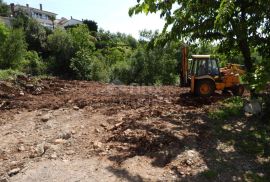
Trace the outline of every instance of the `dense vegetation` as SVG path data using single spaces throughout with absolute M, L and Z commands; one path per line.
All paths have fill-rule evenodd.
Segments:
M 1 43 L 0 47 L 0 70 L 14 70 L 28 74 L 35 75 L 51 75 L 71 79 L 79 79 L 120 83 L 127 84 L 134 83 L 150 85 L 157 84 L 176 84 L 178 81 L 178 63 L 181 58 L 179 52 L 181 44 L 174 41 L 169 42 L 165 47 L 159 46 L 149 48 L 149 44 L 158 33 L 145 30 L 141 32 L 141 39 L 137 40 L 130 35 L 119 33 L 113 33 L 104 30 L 98 27 L 96 22 L 89 20 L 85 20 L 82 25 L 68 27 L 65 29 L 59 29 L 49 30 L 42 26 L 35 20 L 27 16 L 23 11 L 18 11 L 12 21 L 12 28 L 0 23 L 0 39 Z M 13 71 L 1 71 L 5 73 L 13 73 Z M 1 7 L 6 5 L 1 1 Z
M 245 65 L 249 73 L 247 77 L 250 87 L 259 91 L 263 89 L 270 77 L 269 45 L 269 20 L 268 7 L 263 5 L 263 0 L 256 3 L 247 3 L 243 1 L 226 1 L 204 2 L 198 1 L 194 2 L 188 1 L 156 1 L 138 1 L 137 5 L 130 9 L 130 14 L 160 12 L 166 21 L 163 33 L 142 30 L 140 39 L 136 40 L 132 36 L 120 33 L 112 33 L 99 28 L 97 22 L 90 20 L 85 20 L 82 25 L 52 30 L 47 29 L 21 11 L 17 12 L 12 22 L 12 28 L 0 23 L 0 39 L 1 43 L 0 60 L 0 69 L 4 70 L 8 69 L 21 71 L 33 75 L 38 75 L 42 74 L 53 75 L 71 79 L 81 79 L 129 84 L 134 83 L 150 85 L 155 84 L 178 84 L 178 75 L 181 56 L 180 49 L 184 42 L 189 44 L 189 54 L 195 53 L 206 54 L 216 54 L 221 60 L 221 65 L 230 62 L 236 62 Z M 5 16 L 10 14 L 8 6 L 0 0 L 0 15 Z M 171 31 L 166 32 L 167 26 L 171 26 Z
M 247 80 L 254 89 L 260 90 L 265 83 L 270 80 L 270 77 L 268 72 L 270 63 L 269 56 L 270 30 L 269 26 L 270 18 L 270 7 L 266 5 L 269 1 L 265 0 L 250 1 L 242 0 L 228 0 L 206 1 L 168 0 L 170 1 L 144 0 L 138 0 L 137 5 L 131 8 L 129 12 L 132 15 L 140 13 L 158 13 L 164 18 L 166 23 L 163 32 L 160 36 L 161 40 L 170 40 L 181 39 L 192 44 L 192 43 L 200 41 L 212 41 L 217 43 L 219 53 L 225 54 L 227 58 L 236 57 L 241 57 L 243 63 L 248 71 Z M 170 28 L 169 32 L 166 31 Z

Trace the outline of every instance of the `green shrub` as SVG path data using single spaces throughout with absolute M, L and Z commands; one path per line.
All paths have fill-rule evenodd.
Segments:
M 26 50 L 26 44 L 23 31 L 20 29 L 13 29 L 15 30 L 11 30 L 10 34 L 7 37 L 3 44 L 1 42 L 0 49 L 0 68 L 3 69 L 15 69 L 19 68 L 23 60 Z
M 9 80 L 14 79 L 19 75 L 23 75 L 25 74 L 21 72 L 16 70 L 8 69 L 6 70 L 0 70 L 0 80 Z
M 48 36 L 48 42 L 47 40 L 50 56 L 48 59 L 48 63 L 49 69 L 53 74 L 65 76 L 71 75 L 72 71 L 70 68 L 70 62 L 72 57 L 74 57 L 75 53 L 72 37 L 65 31 L 64 30 L 56 29 L 52 34 Z
M 126 84 L 130 83 L 131 81 L 130 69 L 130 65 L 125 61 L 120 61 L 122 62 L 118 62 L 112 66 L 111 75 L 111 80 L 114 81 L 118 80 Z
M 219 174 L 215 171 L 211 170 L 208 170 L 203 172 L 202 171 L 202 175 L 209 180 L 214 180 L 218 175 Z
M 68 29 L 67 32 L 70 36 L 73 42 L 74 47 L 76 51 L 78 51 L 82 49 L 94 50 L 95 46 L 94 42 L 95 40 L 95 38 L 91 36 L 87 26 L 85 25 L 80 25 L 73 28 Z
M 34 76 L 41 75 L 45 73 L 45 68 L 46 68 L 44 63 L 43 63 L 41 59 L 37 53 L 38 52 L 32 51 L 28 51 L 25 55 L 25 61 L 22 68 L 25 73 L 30 74 Z
M 75 57 L 71 59 L 71 62 L 70 67 L 74 72 L 77 79 L 93 80 L 98 81 L 107 81 L 108 79 L 108 75 L 106 67 L 104 61 L 101 59 L 99 58 L 98 60 L 97 56 L 87 50 L 83 49 L 77 52 Z
M 10 32 L 10 29 L 6 27 L 3 23 L 0 22 L 0 42 L 3 42 L 1 43 L 5 42 L 5 41 L 8 36 Z

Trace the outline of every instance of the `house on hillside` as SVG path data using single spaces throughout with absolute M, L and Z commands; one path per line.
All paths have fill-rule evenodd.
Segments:
M 56 22 L 57 27 L 62 28 L 63 28 L 63 29 L 67 27 L 79 25 L 84 23 L 83 22 L 79 20 L 75 19 L 71 16 L 71 19 L 69 20 L 63 17 L 61 19 L 57 19 Z
M 52 12 L 46 11 L 43 10 L 42 4 L 40 4 L 40 8 L 39 9 L 30 7 L 29 4 L 26 4 L 25 6 L 17 4 L 11 3 L 10 5 L 12 17 L 0 17 L 0 22 L 2 22 L 9 26 L 11 26 L 11 18 L 15 16 L 16 12 L 20 11 L 20 10 L 25 12 L 31 17 L 38 21 L 41 25 L 50 29 L 57 28 L 55 27 L 65 29 L 66 27 L 78 25 L 83 23 L 82 21 L 75 19 L 71 16 L 71 19 L 62 18 L 60 19 L 56 19 L 57 14 Z
M 13 16 L 14 16 L 17 11 L 21 10 L 27 13 L 28 15 L 36 20 L 42 25 L 50 29 L 53 29 L 54 23 L 51 19 L 51 17 L 54 17 L 54 19 L 56 18 L 57 14 L 52 12 L 46 11 L 43 10 L 42 4 L 40 4 L 40 8 L 39 9 L 30 7 L 29 4 L 26 4 L 26 6 L 20 5 L 16 5 L 13 3 L 10 4 L 11 8 L 11 12 Z
M 9 17 L 4 17 L 0 16 L 0 22 L 1 22 L 5 24 L 10 27 L 11 27 L 11 18 Z

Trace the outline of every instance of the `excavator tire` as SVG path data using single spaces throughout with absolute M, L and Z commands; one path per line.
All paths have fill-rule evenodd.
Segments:
M 233 95 L 238 96 L 242 96 L 245 90 L 245 89 L 243 85 L 236 85 L 238 86 L 234 86 L 232 90 Z
M 195 94 L 198 96 L 204 97 L 208 97 L 212 95 L 215 91 L 215 84 L 212 80 L 208 79 L 204 79 L 202 80 L 198 80 L 195 86 Z

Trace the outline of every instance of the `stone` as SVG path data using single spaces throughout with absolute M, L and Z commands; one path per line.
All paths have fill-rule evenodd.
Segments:
M 57 159 L 57 157 L 58 157 L 56 153 L 53 153 L 50 157 L 50 159 Z
M 46 122 L 50 120 L 51 119 L 51 115 L 49 114 L 47 114 L 43 116 L 42 115 L 41 120 L 42 122 Z
M 95 131 L 96 133 L 100 133 L 100 130 L 96 128 Z
M 45 152 L 46 151 L 45 148 L 45 143 L 44 143 L 37 145 L 37 147 L 35 149 L 35 151 L 38 156 L 42 156 Z
M 73 108 L 74 110 L 78 110 L 81 109 L 77 106 L 74 106 Z
M 258 100 L 253 100 L 249 101 L 249 102 L 245 104 L 244 109 L 245 112 L 251 114 L 258 114 L 262 112 L 262 108 L 261 105 Z
M 194 163 L 193 162 L 191 159 L 187 159 L 189 160 L 186 160 L 186 164 L 190 166 Z
M 71 150 L 70 150 L 66 152 L 67 155 L 71 155 L 75 154 L 75 151 Z
M 102 127 L 108 127 L 103 123 L 99 125 Z
M 59 138 L 62 139 L 66 140 L 70 139 L 72 135 L 71 132 L 67 131 L 64 131 L 59 134 Z
M 66 140 L 62 139 L 57 139 L 53 142 L 56 144 L 62 144 L 66 143 Z
M 23 91 L 20 91 L 19 95 L 22 96 L 24 96 L 25 95 Z
M 96 149 L 101 148 L 103 144 L 101 142 L 95 141 L 93 144 L 94 148 Z
M 128 129 L 124 131 L 125 136 L 126 135 L 130 135 L 128 134 L 132 133 L 132 130 Z
M 4 177 L 5 178 L 0 178 L 0 182 L 9 182 L 8 178 Z
M 23 152 L 21 151 L 25 151 L 25 148 L 22 144 L 18 149 L 18 151 Z
M 35 86 L 32 84 L 26 84 L 25 87 L 29 89 L 31 89 Z
M 8 174 L 10 177 L 15 175 L 19 173 L 21 169 L 20 168 L 16 168 L 11 170 L 8 172 Z

